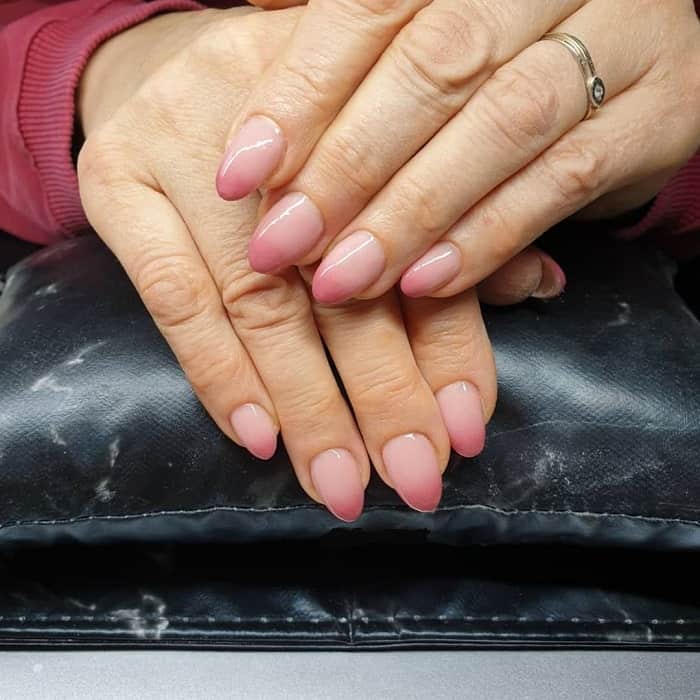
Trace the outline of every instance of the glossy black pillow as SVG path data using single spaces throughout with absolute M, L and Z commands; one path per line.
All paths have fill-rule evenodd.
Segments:
M 271 462 L 259 462 L 221 436 L 194 397 L 179 368 L 116 261 L 95 237 L 88 236 L 36 253 L 13 268 L 0 298 L 0 545 L 74 540 L 87 542 L 317 539 L 335 529 L 351 530 L 349 537 L 388 532 L 446 543 L 569 543 L 685 549 L 700 548 L 700 363 L 700 325 L 673 290 L 671 266 L 652 250 L 593 238 L 566 240 L 566 248 L 555 251 L 569 274 L 570 286 L 561 300 L 487 312 L 488 327 L 496 350 L 500 379 L 499 409 L 489 427 L 487 450 L 475 461 L 452 457 L 440 510 L 430 515 L 411 512 L 377 479 L 370 485 L 365 515 L 354 525 L 344 525 L 308 499 L 298 486 L 282 448 Z

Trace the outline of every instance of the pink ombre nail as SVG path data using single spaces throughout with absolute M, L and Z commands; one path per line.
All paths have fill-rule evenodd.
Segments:
M 566 276 L 563 270 L 553 258 L 540 250 L 539 252 L 542 268 L 542 275 L 540 283 L 537 289 L 532 293 L 532 297 L 538 299 L 550 299 L 559 296 L 565 289 L 567 282 Z
M 401 291 L 409 297 L 420 297 L 429 294 L 443 286 L 455 277 L 461 269 L 461 254 L 458 248 L 449 242 L 441 242 L 434 246 L 405 272 L 401 280 Z
M 363 291 L 379 278 L 385 268 L 386 260 L 381 244 L 370 232 L 358 231 L 344 239 L 323 259 L 314 276 L 312 286 L 313 295 L 318 302 L 331 304 L 342 302 Z
M 460 381 L 444 387 L 436 393 L 436 397 L 442 417 L 449 435 L 452 448 L 459 454 L 468 458 L 474 457 L 483 451 L 485 442 L 485 429 L 482 400 L 478 389 L 468 382 Z
M 253 455 L 261 459 L 270 459 L 276 451 L 278 430 L 268 413 L 259 405 L 252 403 L 247 403 L 237 408 L 231 415 L 230 422 L 238 438 Z
M 264 116 L 253 116 L 242 125 L 229 144 L 216 176 L 216 187 L 220 197 L 226 200 L 238 200 L 248 195 L 261 186 L 279 165 L 284 155 L 286 144 L 281 130 L 275 122 Z
M 267 213 L 259 223 L 249 243 L 248 256 L 251 267 L 260 273 L 270 273 L 289 266 L 297 262 L 305 255 L 312 250 L 321 237 L 324 227 L 322 215 L 311 199 L 302 193 L 289 193 L 277 202 Z
M 352 455 L 348 450 L 340 448 L 327 450 L 318 455 L 311 461 L 310 472 L 312 483 L 326 506 L 338 518 L 347 522 L 352 522 L 360 516 L 364 503 L 364 490 L 358 464 Z
M 435 451 L 430 441 L 423 434 L 409 433 L 392 439 L 385 444 L 382 451 L 382 457 L 388 474 L 397 492 L 410 507 L 421 512 L 432 512 L 437 508 L 442 494 L 442 479 Z

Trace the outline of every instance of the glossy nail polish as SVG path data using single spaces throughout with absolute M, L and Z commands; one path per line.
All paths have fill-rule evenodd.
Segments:
M 328 509 L 339 519 L 348 522 L 356 520 L 361 514 L 364 503 L 364 490 L 358 464 L 350 452 L 342 448 L 327 450 L 318 455 L 311 461 L 310 472 L 312 483 Z
M 432 512 L 437 508 L 442 494 L 442 478 L 433 445 L 423 434 L 411 433 L 393 438 L 384 445 L 382 455 L 385 467 L 394 487 L 403 500 L 414 509 L 423 512 Z
M 482 401 L 478 389 L 470 383 L 464 381 L 460 381 L 444 387 L 435 394 L 450 440 L 453 449 L 459 454 L 468 458 L 474 457 L 482 452 L 485 444 L 485 427 Z
M 342 302 L 363 291 L 380 277 L 386 265 L 386 259 L 380 242 L 369 232 L 358 231 L 343 239 L 322 261 L 313 278 L 312 291 L 317 301 L 330 304 Z
M 229 144 L 217 174 L 216 185 L 219 196 L 226 200 L 236 200 L 245 197 L 260 187 L 281 163 L 286 147 L 286 143 L 281 130 L 275 122 L 264 116 L 253 116 L 242 125 Z
M 259 405 L 252 403 L 247 403 L 235 409 L 231 415 L 230 422 L 238 438 L 253 455 L 261 459 L 270 459 L 276 451 L 278 430 L 268 413 Z
M 547 254 L 539 251 L 542 267 L 542 275 L 540 283 L 537 289 L 532 293 L 532 297 L 538 299 L 550 299 L 558 296 L 563 293 L 566 286 L 567 281 L 565 273 L 555 260 Z
M 461 268 L 461 254 L 458 248 L 449 242 L 442 242 L 435 245 L 405 272 L 401 280 L 401 289 L 404 294 L 410 297 L 420 297 L 429 294 L 445 285 L 457 275 Z
M 324 225 L 322 215 L 311 199 L 302 193 L 289 193 L 277 202 L 262 219 L 254 232 L 249 244 L 248 255 L 250 265 L 255 270 L 262 273 L 269 273 L 292 265 L 313 249 L 323 233 Z

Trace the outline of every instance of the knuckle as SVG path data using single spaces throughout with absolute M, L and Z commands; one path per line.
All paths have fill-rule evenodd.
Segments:
M 275 95 L 270 95 L 269 98 L 274 105 L 275 111 L 292 116 L 298 113 L 299 108 L 311 109 L 323 114 L 331 113 L 334 109 L 334 90 L 329 89 L 329 82 L 334 79 L 328 72 L 327 68 L 328 62 L 318 61 L 317 57 L 302 55 L 280 64 L 277 84 L 284 86 L 284 90 Z
M 241 351 L 233 353 L 229 351 L 218 355 L 207 350 L 197 348 L 188 354 L 186 350 L 178 353 L 178 357 L 187 378 L 195 393 L 199 396 L 203 396 L 230 385 L 232 381 L 241 380 L 245 368 Z
M 157 79 L 147 80 L 132 97 L 130 104 L 132 113 L 138 121 L 142 134 L 141 149 L 145 134 L 154 135 L 158 138 L 175 140 L 180 144 L 189 144 L 196 140 L 198 144 L 203 142 L 196 130 L 192 128 L 193 123 L 192 116 L 195 102 L 190 83 L 183 80 L 188 69 L 178 70 L 181 66 L 170 63 Z M 185 57 L 178 57 L 176 62 L 185 61 Z
M 481 14 L 473 12 L 430 9 L 416 16 L 413 21 L 403 28 L 395 45 L 395 61 L 402 70 L 403 74 L 431 96 L 436 94 L 444 99 L 461 99 L 466 88 L 471 82 L 490 70 L 494 64 L 494 39 L 492 30 Z
M 496 139 L 520 151 L 531 148 L 530 144 L 533 139 L 541 139 L 551 134 L 558 125 L 561 105 L 558 90 L 551 77 L 541 70 L 525 71 L 514 66 L 507 66 L 496 72 L 482 87 L 479 93 L 478 114 L 485 122 L 487 130 L 494 132 Z
M 450 222 L 445 218 L 445 214 L 441 206 L 443 199 L 438 187 L 433 183 L 417 180 L 411 175 L 406 174 L 395 196 L 396 200 L 394 208 L 395 215 L 404 216 L 406 212 L 411 212 L 411 220 L 415 229 L 419 231 L 423 237 L 433 241 L 448 228 Z
M 221 286 L 223 304 L 236 330 L 243 335 L 263 332 L 267 334 L 286 334 L 292 328 L 301 326 L 310 316 L 310 303 L 301 285 L 291 284 L 287 277 L 281 276 L 260 274 L 250 270 L 239 272 L 229 272 Z
M 359 198 L 363 201 L 367 201 L 375 195 L 379 178 L 377 164 L 371 150 L 371 144 L 362 138 L 356 139 L 337 134 L 333 138 L 330 144 L 321 151 L 319 166 L 323 181 L 341 182 L 344 190 L 349 193 L 352 199 Z
M 256 40 L 256 27 L 257 13 L 245 16 L 237 15 L 231 16 L 224 12 L 222 17 L 218 15 L 215 22 L 209 22 L 199 30 L 187 50 L 187 62 L 197 67 L 201 74 L 215 74 L 225 79 L 228 83 L 238 85 L 242 74 L 260 76 L 269 62 L 266 56 L 264 43 Z M 245 66 L 240 66 L 242 70 L 231 72 L 231 59 L 240 63 L 240 56 L 245 56 Z
M 125 145 L 119 141 L 98 131 L 88 137 L 80 151 L 77 162 L 77 174 L 81 189 L 101 190 L 112 187 L 128 177 L 124 165 Z
M 326 430 L 328 425 L 344 413 L 345 408 L 340 397 L 336 392 L 322 391 L 308 385 L 303 382 L 298 382 L 296 387 L 287 387 L 284 394 L 275 401 L 276 407 L 281 414 L 283 431 L 287 434 L 297 432 L 307 435 L 312 434 L 318 434 Z
M 185 325 L 207 313 L 207 283 L 205 274 L 187 255 L 170 254 L 166 255 L 150 253 L 141 256 L 134 266 L 134 283 L 144 303 L 158 324 L 166 331 Z
M 427 333 L 417 333 L 412 335 L 411 342 L 415 354 L 423 357 L 432 358 L 441 369 L 464 366 L 466 358 L 470 357 L 473 339 L 469 332 L 467 324 L 455 319 L 453 314 L 443 314 L 442 318 L 433 313 L 432 322 Z M 437 300 L 433 305 L 437 309 L 442 304 L 449 305 L 450 301 Z
M 388 366 L 388 362 L 360 367 L 354 377 L 352 386 L 349 391 L 354 408 L 366 418 L 398 415 L 422 394 L 420 383 L 415 368 L 398 365 Z
M 603 190 L 606 181 L 608 155 L 597 142 L 576 137 L 570 137 L 564 139 L 543 154 L 542 159 L 545 174 L 555 186 L 565 202 L 589 202 Z

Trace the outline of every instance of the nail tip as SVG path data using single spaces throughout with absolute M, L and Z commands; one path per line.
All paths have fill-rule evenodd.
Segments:
M 414 299 L 423 297 L 426 293 L 424 291 L 413 289 L 409 286 L 404 285 L 402 281 L 400 286 L 400 290 L 404 296 Z
M 276 452 L 276 444 L 273 449 L 261 450 L 260 449 L 254 450 L 249 448 L 249 451 L 256 457 L 261 460 L 268 461 L 273 458 Z
M 331 305 L 341 303 L 347 299 L 340 296 L 332 294 L 317 285 L 315 279 L 312 282 L 312 295 L 315 301 L 324 305 Z
M 420 513 L 429 514 L 436 512 L 442 499 L 442 490 L 440 490 L 438 497 L 427 502 L 419 502 L 415 501 L 412 503 L 407 500 L 406 503 L 413 509 Z
M 331 513 L 339 520 L 343 522 L 348 524 L 356 522 L 361 516 L 363 512 L 364 504 L 363 502 L 358 509 L 350 511 L 349 513 L 344 513 L 334 509 L 328 508 Z
M 259 253 L 255 253 L 249 250 L 248 257 L 248 263 L 253 271 L 262 274 L 269 274 L 275 270 Z
M 242 192 L 237 188 L 231 188 L 217 180 L 216 189 L 218 196 L 225 201 L 236 201 L 241 199 L 251 192 Z
M 469 449 L 453 446 L 453 450 L 459 455 L 464 458 L 469 459 L 473 459 L 477 457 L 482 453 L 484 449 L 483 447 L 477 450 L 473 449 Z

